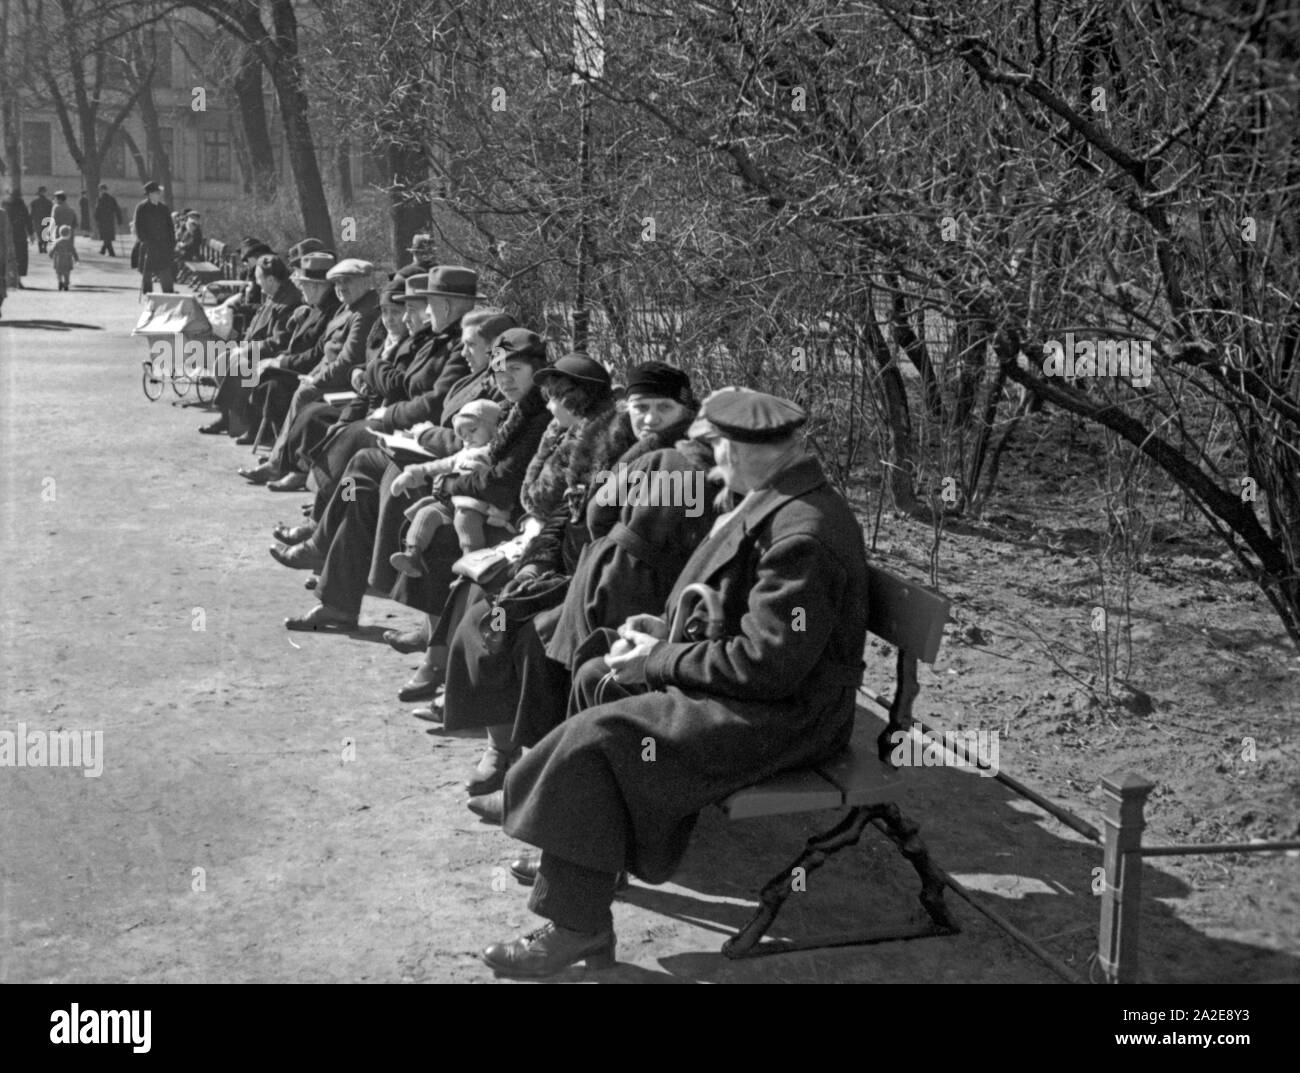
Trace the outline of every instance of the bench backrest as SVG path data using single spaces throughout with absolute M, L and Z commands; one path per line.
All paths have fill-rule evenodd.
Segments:
M 937 657 L 951 602 L 929 588 L 900 578 L 878 567 L 868 564 L 868 631 L 924 663 L 932 664 Z

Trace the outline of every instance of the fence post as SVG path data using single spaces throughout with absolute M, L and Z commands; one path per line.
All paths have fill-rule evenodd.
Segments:
M 1145 802 L 1156 784 L 1135 773 L 1103 775 L 1100 784 L 1106 796 L 1104 811 L 1104 874 L 1098 955 L 1107 983 L 1137 983 L 1139 920 L 1141 893 L 1142 857 L 1137 854 L 1128 855 L 1130 851 L 1139 849 L 1145 823 L 1143 811 Z

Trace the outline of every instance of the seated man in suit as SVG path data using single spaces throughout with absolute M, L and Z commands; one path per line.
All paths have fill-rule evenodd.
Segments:
M 500 976 L 544 977 L 584 959 L 591 968 L 613 964 L 612 901 L 621 870 L 658 884 L 670 878 L 683 856 L 697 815 L 706 806 L 771 775 L 829 758 L 846 746 L 851 735 L 866 632 L 867 566 L 862 531 L 848 504 L 829 484 L 818 462 L 802 450 L 795 433 L 806 415 L 790 401 L 744 389 L 725 389 L 707 398 L 689 435 L 710 442 L 730 506 L 682 569 L 663 618 L 643 614 L 627 620 L 609 653 L 581 665 L 574 679 L 581 710 L 548 734 L 508 772 L 503 793 L 473 799 L 484 818 L 504 817 L 505 832 L 543 849 L 529 908 L 550 922 L 535 932 L 485 949 L 483 958 Z M 699 582 L 717 591 L 722 623 L 703 639 L 669 640 L 670 618 L 685 587 Z
M 271 393 L 266 405 L 269 418 L 275 422 L 273 407 L 278 408 L 282 400 L 288 400 L 280 417 L 278 435 L 267 462 L 253 469 L 241 469 L 239 474 L 255 484 L 269 484 L 274 491 L 296 491 L 306 487 L 306 473 L 297 468 L 297 459 L 291 455 L 289 433 L 299 409 L 311 403 L 322 401 L 326 393 L 348 390 L 353 369 L 364 365 L 367 339 L 379 315 L 379 299 L 374 280 L 374 266 L 369 262 L 351 258 L 339 262 L 326 273 L 326 279 L 335 287 L 341 306 L 320 340 L 301 362 L 293 359 L 273 359 L 263 371 L 263 376 L 272 375 L 267 383 Z

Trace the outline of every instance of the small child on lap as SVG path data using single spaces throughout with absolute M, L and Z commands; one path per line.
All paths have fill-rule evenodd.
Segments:
M 511 529 L 508 514 L 500 508 L 469 496 L 446 496 L 440 493 L 441 482 L 475 458 L 483 457 L 495 435 L 501 407 L 488 399 L 479 399 L 468 403 L 459 410 L 453 419 L 453 429 L 463 447 L 450 459 L 413 468 L 421 470 L 434 481 L 434 494 L 421 499 L 404 513 L 411 523 L 406 533 L 404 550 L 390 556 L 391 566 L 408 576 L 417 577 L 424 574 L 422 557 L 438 530 L 449 523 L 453 524 L 463 553 L 478 550 L 486 545 L 485 525 Z M 452 465 L 453 473 L 447 473 L 448 462 Z

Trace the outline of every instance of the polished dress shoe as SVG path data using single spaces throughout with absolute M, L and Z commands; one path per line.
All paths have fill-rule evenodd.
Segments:
M 485 795 L 470 797 L 467 804 L 469 809 L 489 824 L 500 826 L 503 822 L 504 808 L 504 798 L 503 791 L 499 790 Z
M 506 943 L 494 943 L 481 954 L 484 962 L 500 976 L 529 979 L 551 976 L 583 960 L 588 969 L 601 970 L 614 967 L 616 941 L 612 929 L 598 933 L 577 932 L 549 922 L 538 930 Z
M 509 866 L 510 872 L 521 885 L 530 887 L 535 885 L 541 859 L 529 856 L 525 856 L 512 861 Z M 628 874 L 624 871 L 619 873 L 616 881 L 615 890 L 616 895 L 625 892 L 629 886 Z
M 208 425 L 200 427 L 199 432 L 203 434 L 213 435 L 225 433 L 229 431 L 229 427 L 227 418 L 223 417 L 218 420 Z
M 502 788 L 507 770 L 520 754 L 519 747 L 507 752 L 499 749 L 490 743 L 466 784 L 466 791 L 473 797 L 490 794 Z
M 278 524 L 273 530 L 273 535 L 276 540 L 285 545 L 295 545 L 300 544 L 309 539 L 315 533 L 315 524 L 305 524 L 297 526 L 290 526 L 283 524 Z
M 443 725 L 444 721 L 443 711 L 439 708 L 427 707 L 417 707 L 410 712 L 415 717 L 427 722 L 437 725 Z
M 307 474 L 295 470 L 281 478 L 267 483 L 268 490 L 279 492 L 294 492 L 306 489 L 308 481 Z
M 319 604 L 305 615 L 286 618 L 285 625 L 287 629 L 295 631 L 332 631 L 345 632 L 356 629 L 358 623 L 356 618 L 324 604 Z
M 413 676 L 399 691 L 399 700 L 404 701 L 430 700 L 434 697 L 445 676 L 445 670 L 440 667 L 431 667 L 423 663 Z
M 399 653 L 410 654 L 426 650 L 430 640 L 426 625 L 415 630 L 407 631 L 388 630 L 383 633 L 383 640 Z
M 250 446 L 254 443 L 256 436 L 256 429 L 249 429 L 244 432 L 235 438 L 234 442 L 238 445 L 245 446 Z
M 263 464 L 251 469 L 242 468 L 238 471 L 239 475 L 254 484 L 265 484 L 280 477 L 279 471 L 268 464 Z
M 324 558 L 309 542 L 305 542 L 287 547 L 279 545 L 274 545 L 269 548 L 270 555 L 283 565 L 292 569 L 303 569 L 317 571 L 324 565 Z

